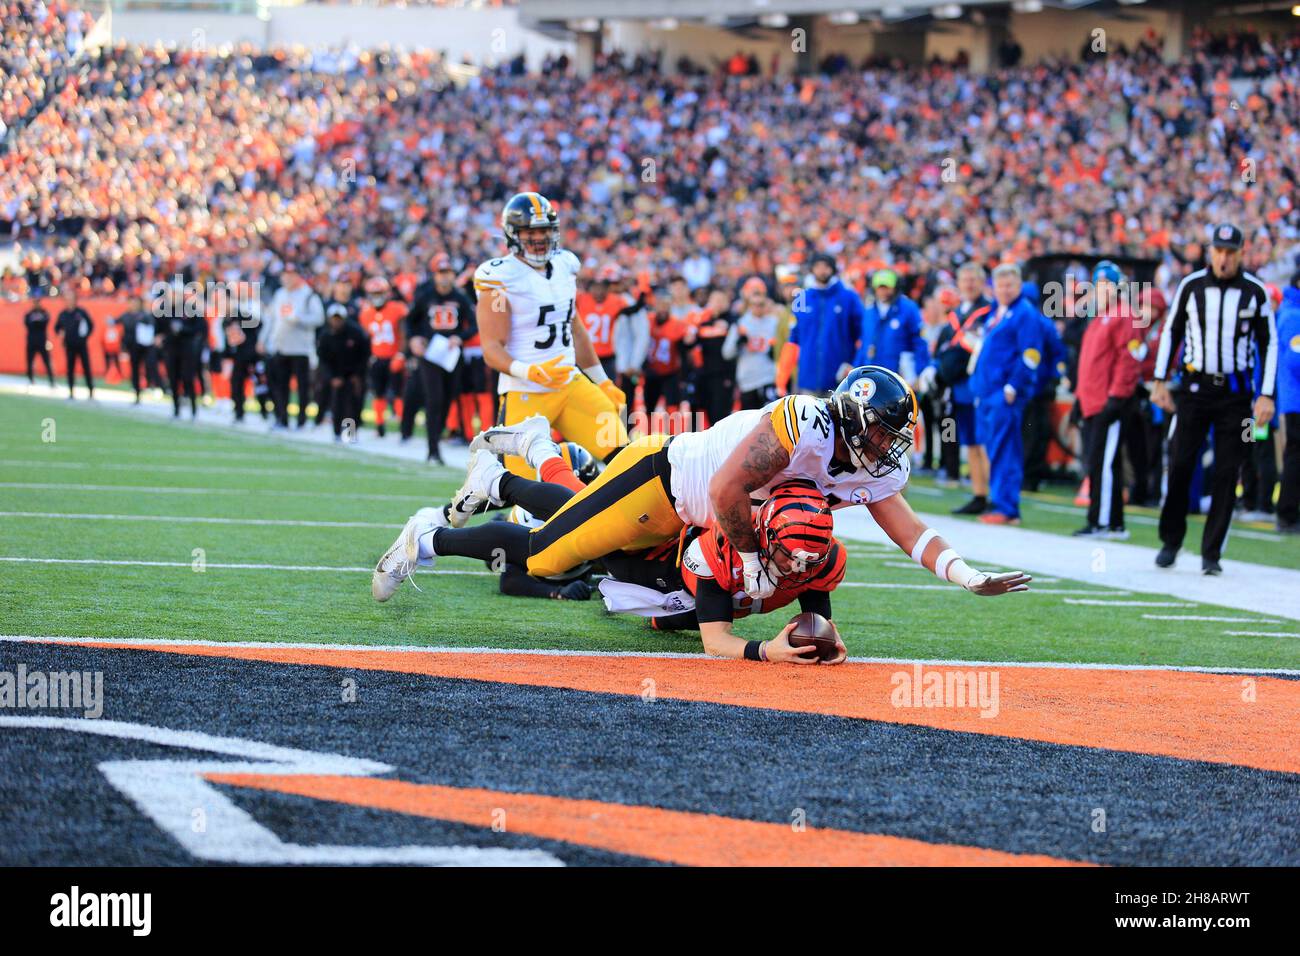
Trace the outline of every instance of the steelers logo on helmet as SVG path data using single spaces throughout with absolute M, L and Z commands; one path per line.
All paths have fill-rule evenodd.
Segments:
M 854 398 L 860 401 L 869 401 L 875 393 L 876 389 L 876 384 L 874 380 L 868 377 L 863 377 L 854 382 L 850 387 L 850 395 Z
M 518 193 L 507 201 L 501 216 L 501 226 L 509 249 L 529 264 L 538 267 L 546 265 L 559 249 L 560 238 L 558 213 L 547 198 L 535 192 Z
M 901 467 L 912 442 L 919 415 L 915 395 L 907 384 L 897 373 L 879 366 L 862 366 L 852 370 L 836 388 L 829 401 L 829 411 L 854 465 L 875 477 L 882 477 Z

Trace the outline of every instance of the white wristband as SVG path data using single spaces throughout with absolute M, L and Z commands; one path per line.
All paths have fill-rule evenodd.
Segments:
M 947 567 L 947 580 L 963 588 L 967 587 L 972 579 L 976 576 L 977 572 L 972 569 L 959 557 L 954 557 Z
M 923 556 L 926 548 L 931 541 L 938 536 L 938 532 L 931 528 L 926 528 L 919 537 L 911 552 L 910 556 L 913 561 L 918 564 L 923 564 Z
M 609 380 L 604 368 L 601 364 L 598 363 L 590 367 L 583 368 L 582 371 L 593 383 L 598 385 Z
M 509 367 L 509 374 L 514 377 L 519 379 L 528 380 L 528 373 L 529 365 L 519 360 L 512 360 Z
M 936 559 L 934 570 L 934 574 L 942 580 L 950 580 L 948 573 L 949 566 L 955 561 L 961 560 L 954 549 L 948 548 L 939 554 Z

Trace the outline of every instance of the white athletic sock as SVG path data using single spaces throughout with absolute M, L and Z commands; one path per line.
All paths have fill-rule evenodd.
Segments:
M 528 450 L 528 454 L 525 459 L 530 467 L 539 472 L 542 464 L 551 458 L 562 457 L 559 446 L 550 438 L 542 439 L 533 440 Z
M 487 491 L 494 502 L 501 502 L 500 491 L 500 483 L 502 478 L 506 472 L 500 472 L 488 482 Z
M 439 528 L 435 528 L 422 534 L 418 538 L 418 555 L 420 559 L 426 559 L 435 557 L 437 553 L 434 549 L 433 544 L 433 540 Z

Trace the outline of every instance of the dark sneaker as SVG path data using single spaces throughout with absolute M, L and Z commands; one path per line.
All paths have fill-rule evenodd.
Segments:
M 1300 534 L 1300 521 L 1292 522 L 1284 522 L 1279 519 L 1276 523 L 1276 531 L 1281 534 Z
M 986 498 L 982 496 L 975 496 L 964 505 L 952 510 L 952 514 L 967 515 L 979 515 L 988 510 L 988 503 Z
M 1202 558 L 1202 566 L 1203 574 L 1211 576 L 1216 576 L 1222 574 L 1222 567 L 1217 559 Z
M 1100 531 L 1100 536 L 1110 540 L 1123 541 L 1128 540 L 1130 535 L 1126 528 L 1122 526 L 1110 527 Z
M 1072 533 L 1073 537 L 1084 537 L 1095 536 L 1101 533 L 1101 527 L 1089 524 L 1082 527 Z
M 1166 546 L 1161 548 L 1155 559 L 1156 566 L 1163 568 L 1169 568 L 1173 566 L 1175 562 L 1178 549 Z

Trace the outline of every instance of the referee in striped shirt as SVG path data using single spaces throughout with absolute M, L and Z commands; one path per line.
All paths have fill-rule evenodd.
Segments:
M 1213 230 L 1208 267 L 1191 273 L 1179 284 L 1159 340 L 1152 400 L 1164 410 L 1176 413 L 1171 425 L 1167 489 L 1158 529 L 1163 546 L 1155 560 L 1160 568 L 1172 567 L 1186 533 L 1189 490 L 1195 466 L 1209 430 L 1213 425 L 1214 461 L 1211 504 L 1201 541 L 1202 571 L 1212 576 L 1221 573 L 1219 559 L 1233 513 L 1239 469 L 1254 435 L 1255 422 L 1272 421 L 1277 364 L 1276 326 L 1266 288 L 1260 280 L 1242 268 L 1244 236 L 1236 226 L 1222 223 Z M 1254 363 L 1263 365 L 1259 395 L 1254 392 Z M 1176 373 L 1182 377 L 1175 390 L 1166 381 Z M 1182 347 L 1181 367 L 1173 361 Z

